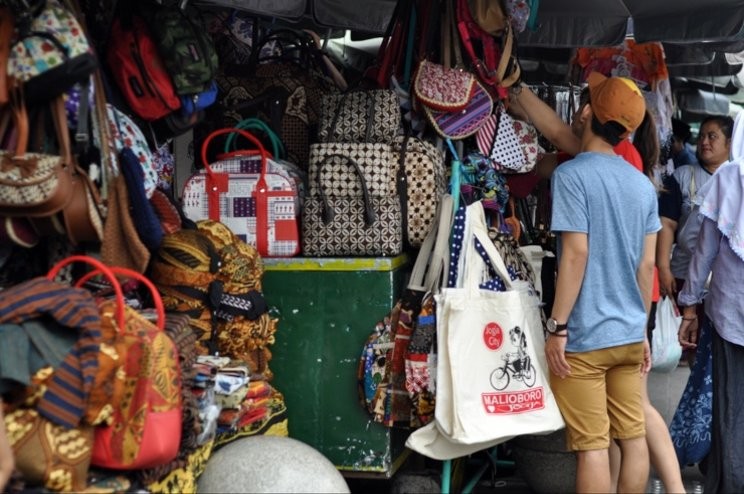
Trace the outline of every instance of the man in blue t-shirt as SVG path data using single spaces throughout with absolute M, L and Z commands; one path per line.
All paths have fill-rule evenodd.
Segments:
M 577 452 L 577 492 L 609 492 L 611 487 L 608 451 L 610 440 L 616 440 L 623 452 L 617 491 L 643 492 L 650 470 L 641 397 L 641 373 L 650 369 L 650 354 L 646 337 L 646 323 L 651 302 L 656 234 L 661 227 L 658 215 L 657 196 L 651 181 L 631 167 L 613 151 L 613 146 L 639 126 L 645 114 L 645 100 L 636 85 L 627 79 L 592 73 L 588 78 L 590 101 L 575 118 L 582 119 L 581 151 L 576 157 L 557 168 L 552 177 L 553 200 L 552 229 L 559 237 L 556 294 L 548 329 L 545 351 L 551 373 L 551 385 L 566 423 L 568 448 Z

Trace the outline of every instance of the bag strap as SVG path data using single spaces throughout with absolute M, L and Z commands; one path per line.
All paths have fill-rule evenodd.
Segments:
M 339 154 L 330 154 L 323 159 L 318 166 L 317 181 L 317 185 L 321 202 L 323 207 L 322 212 L 324 224 L 330 223 L 334 217 L 334 212 L 329 206 L 322 184 L 322 167 L 332 158 L 338 158 L 347 163 L 351 164 L 359 179 L 361 184 L 363 197 L 364 209 L 364 219 L 365 227 L 369 227 L 377 220 L 376 215 L 372 206 L 366 181 L 360 167 L 356 161 L 350 157 Z
M 447 273 L 441 269 L 448 259 L 448 242 L 452 218 L 452 195 L 444 194 L 441 198 L 436 213 L 437 221 L 432 227 L 421 246 L 411 273 L 407 287 L 412 290 L 428 292 L 436 291 L 442 273 Z
M 464 239 L 464 246 L 467 250 L 465 261 L 463 287 L 472 290 L 477 289 L 480 276 L 482 271 L 479 260 L 482 259 L 475 249 L 475 240 L 477 239 L 485 251 L 495 272 L 502 280 L 508 291 L 515 288 L 505 263 L 489 236 L 485 220 L 485 214 L 481 201 L 477 201 L 467 207 L 467 221 L 470 229 L 471 237 Z

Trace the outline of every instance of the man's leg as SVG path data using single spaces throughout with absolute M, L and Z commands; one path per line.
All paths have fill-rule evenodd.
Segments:
M 611 492 L 611 485 L 608 453 L 608 449 L 600 449 L 596 450 L 577 451 L 576 493 L 606 493 Z
M 645 436 L 631 439 L 618 440 L 619 445 L 622 452 L 620 470 L 617 488 L 617 493 L 638 493 L 645 492 L 647 487 L 649 472 L 649 458 L 648 449 Z
M 606 375 L 607 389 L 607 404 L 610 421 L 611 434 L 617 441 L 621 450 L 621 461 L 616 492 L 644 492 L 647 486 L 649 471 L 649 455 L 646 441 L 645 418 L 642 395 L 644 382 L 640 374 L 640 368 L 643 356 L 643 343 L 614 347 L 613 352 L 619 364 L 608 370 Z

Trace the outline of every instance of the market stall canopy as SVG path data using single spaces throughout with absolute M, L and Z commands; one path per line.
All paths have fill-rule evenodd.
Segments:
M 525 30 L 520 37 L 520 45 L 558 47 L 595 46 L 614 46 L 620 44 L 629 33 L 640 43 L 655 41 L 678 42 L 721 41 L 725 42 L 744 39 L 744 1 L 738 0 L 540 0 L 537 18 L 537 25 L 535 31 Z

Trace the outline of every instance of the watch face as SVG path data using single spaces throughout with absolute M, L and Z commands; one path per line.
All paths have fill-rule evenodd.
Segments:
M 549 318 L 547 321 L 547 331 L 550 333 L 555 333 L 557 328 L 557 322 L 554 318 Z

